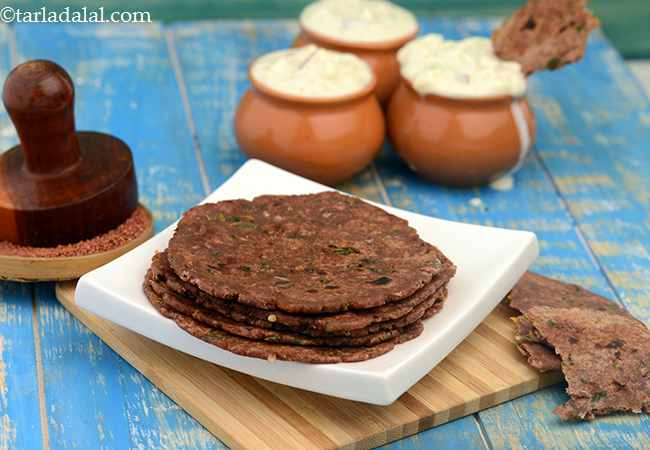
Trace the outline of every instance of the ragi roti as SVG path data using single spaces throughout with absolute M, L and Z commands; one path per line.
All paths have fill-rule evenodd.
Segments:
M 169 264 L 179 277 L 211 296 L 234 301 L 261 309 L 280 310 L 292 313 L 328 313 L 376 307 L 406 298 L 431 282 L 433 278 L 445 269 L 444 256 L 437 248 L 421 240 L 407 222 L 357 198 L 333 192 L 290 196 L 261 196 L 252 201 L 234 200 L 197 206 L 185 212 L 167 249 Z
M 284 344 L 308 346 L 325 346 L 329 347 L 372 346 L 394 338 L 402 334 L 404 328 L 396 328 L 356 337 L 339 336 L 323 337 L 314 337 L 294 332 L 266 328 L 235 321 L 216 311 L 205 308 L 195 302 L 172 291 L 149 275 L 146 282 L 157 298 L 152 301 L 162 302 L 170 309 L 194 319 L 209 327 L 222 330 L 228 333 L 250 339 L 280 344 Z
M 282 344 L 277 344 L 243 338 L 205 325 L 190 317 L 180 313 L 170 308 L 161 301 L 148 285 L 144 285 L 144 290 L 152 305 L 164 316 L 172 320 L 181 328 L 188 333 L 206 342 L 228 351 L 244 356 L 266 359 L 270 361 L 280 360 L 310 363 L 331 363 L 364 361 L 382 355 L 393 349 L 395 345 L 415 338 L 422 332 L 423 327 L 420 321 L 406 328 L 400 336 L 373 346 L 365 347 L 342 347 L 338 348 L 324 347 L 312 347 Z
M 495 52 L 501 59 L 518 61 L 521 65 L 524 73 L 529 74 L 536 71 L 557 69 L 579 60 L 583 57 L 590 32 L 600 23 L 586 8 L 588 0 L 529 0 L 527 4 L 518 10 L 499 27 L 492 35 L 492 41 Z
M 555 412 L 564 420 L 587 419 L 617 411 L 650 412 L 650 332 L 645 325 L 615 303 L 575 285 L 567 284 L 528 272 L 519 282 L 508 296 L 510 306 L 523 313 L 515 319 L 517 326 L 517 340 L 531 363 L 540 370 L 549 368 L 558 363 L 546 349 L 552 349 L 561 362 L 561 368 L 568 384 L 567 391 L 571 398 L 567 403 L 558 407 Z
M 391 328 L 380 324 L 405 318 L 416 311 L 423 312 L 431 306 L 435 300 L 441 300 L 445 298 L 438 295 L 431 297 L 446 285 L 455 272 L 455 267 L 444 257 L 444 270 L 425 286 L 406 299 L 369 309 L 316 315 L 293 314 L 278 310 L 265 310 L 232 301 L 216 298 L 202 292 L 195 286 L 179 279 L 167 263 L 166 251 L 154 256 L 151 267 L 153 276 L 160 281 L 165 283 L 172 291 L 195 300 L 207 308 L 217 311 L 235 320 L 271 329 L 275 325 L 314 336 L 322 336 L 331 334 L 338 335 L 356 336 L 364 334 L 362 330 L 377 324 L 375 332 Z

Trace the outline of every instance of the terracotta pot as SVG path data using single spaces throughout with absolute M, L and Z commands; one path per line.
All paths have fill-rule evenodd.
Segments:
M 394 147 L 403 160 L 415 171 L 425 178 L 436 183 L 454 186 L 475 186 L 489 182 L 517 168 L 534 142 L 536 126 L 533 114 L 524 96 L 516 98 L 508 96 L 474 99 L 454 99 L 431 95 L 422 96 L 415 91 L 407 80 L 403 79 L 392 98 L 388 110 L 388 131 Z
M 382 111 L 373 93 L 375 80 L 358 93 L 334 98 L 307 98 L 280 93 L 258 83 L 251 77 L 252 86 L 241 99 L 235 117 L 235 136 L 242 151 L 250 157 L 260 159 L 298 174 L 329 185 L 337 184 L 351 177 L 370 163 L 379 151 L 385 137 L 385 120 Z
M 364 60 L 371 68 L 377 79 L 377 85 L 374 92 L 381 104 L 386 105 L 400 81 L 400 70 L 396 52 L 405 44 L 417 35 L 418 30 L 402 38 L 389 41 L 373 43 L 357 43 L 353 44 L 329 38 L 303 29 L 294 41 L 293 46 L 298 47 L 310 44 L 314 44 L 329 49 L 354 54 Z

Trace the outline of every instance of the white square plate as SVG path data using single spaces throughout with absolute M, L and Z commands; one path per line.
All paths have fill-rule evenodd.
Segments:
M 75 303 L 95 314 L 173 348 L 225 367 L 283 384 L 339 397 L 381 405 L 390 404 L 426 374 L 460 343 L 490 313 L 537 257 L 538 249 L 536 236 L 530 232 L 506 230 L 441 220 L 381 205 L 376 205 L 409 221 L 423 239 L 439 247 L 457 265 L 457 274 L 449 284 L 448 297 L 441 312 L 425 322 L 424 332 L 418 338 L 398 346 L 391 352 L 366 362 L 315 365 L 280 361 L 273 362 L 236 355 L 195 338 L 161 315 L 149 304 L 142 290 L 142 283 L 154 252 L 166 249 L 175 228 L 175 223 L 137 248 L 110 263 L 83 276 L 78 282 Z M 329 188 L 257 160 L 250 160 L 219 188 L 206 198 L 205 203 L 240 198 L 250 199 L 262 194 L 303 194 L 323 191 Z

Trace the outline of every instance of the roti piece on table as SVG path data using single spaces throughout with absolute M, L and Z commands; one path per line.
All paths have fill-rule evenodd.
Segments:
M 561 368 L 568 384 L 567 391 L 571 398 L 567 403 L 558 407 L 555 412 L 564 420 L 587 419 L 617 411 L 650 412 L 650 332 L 646 326 L 616 304 L 578 286 L 564 283 L 529 272 L 520 281 L 508 296 L 511 307 L 520 311 L 523 315 L 515 319 L 517 326 L 517 339 L 522 351 L 528 353 L 530 361 L 544 368 L 550 367 L 549 352 L 544 354 L 545 362 L 537 364 L 540 347 L 527 344 L 532 343 L 554 349 L 561 361 Z
M 599 25 L 599 21 L 586 8 L 588 0 L 529 0 L 527 4 L 518 10 L 501 25 L 491 36 L 496 55 L 502 59 L 520 62 L 525 74 L 543 70 L 554 70 L 583 58 L 590 32 Z
M 518 343 L 518 350 L 524 355 L 531 366 L 541 372 L 546 372 L 558 370 L 561 370 L 561 360 L 559 356 L 554 353 L 553 349 L 542 342 L 536 342 L 524 341 Z

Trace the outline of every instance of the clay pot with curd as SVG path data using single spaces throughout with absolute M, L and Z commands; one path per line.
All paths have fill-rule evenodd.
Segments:
M 354 55 L 338 53 L 311 45 L 306 47 L 275 52 L 261 57 L 250 66 L 249 75 L 252 86 L 242 97 L 235 116 L 235 136 L 242 151 L 251 158 L 257 158 L 300 175 L 330 185 L 335 185 L 350 178 L 370 163 L 379 151 L 385 137 L 385 120 L 381 109 L 373 93 L 376 81 L 368 65 Z
M 378 80 L 374 91 L 380 103 L 386 104 L 399 83 L 400 75 L 397 52 L 402 46 L 417 35 L 419 28 L 414 15 L 403 8 L 384 0 L 321 0 L 308 5 L 302 12 L 300 18 L 301 32 L 294 41 L 294 48 L 310 44 L 342 52 L 352 53 L 364 60 L 371 68 Z
M 445 41 L 437 35 L 430 35 L 415 41 L 410 49 L 406 46 L 400 56 L 402 78 L 399 86 L 392 98 L 388 110 L 388 132 L 394 148 L 411 169 L 432 182 L 453 186 L 475 186 L 488 183 L 515 171 L 523 162 L 535 139 L 535 122 L 533 113 L 524 97 L 526 82 L 517 63 L 495 60 L 491 52 L 491 44 L 483 38 L 473 38 L 464 45 L 462 41 Z

